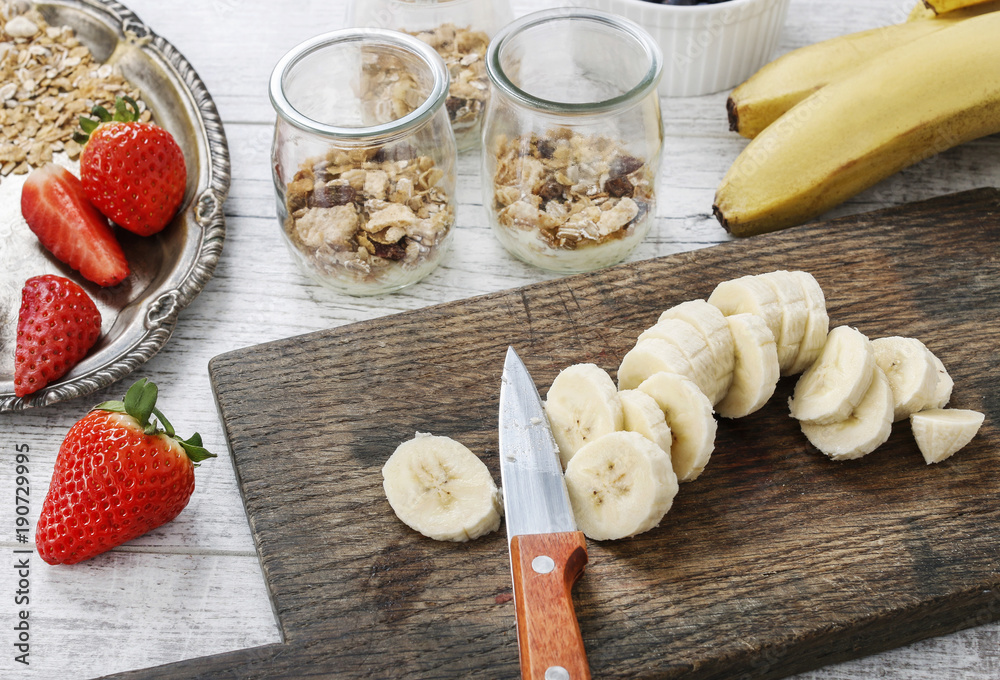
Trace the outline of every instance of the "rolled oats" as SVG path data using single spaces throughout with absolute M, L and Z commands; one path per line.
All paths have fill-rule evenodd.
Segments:
M 630 154 L 622 144 L 608 137 L 597 135 L 587 135 L 561 128 L 549 131 L 544 137 L 536 134 L 512 138 L 498 137 L 495 148 L 496 170 L 493 180 L 494 197 L 493 206 L 499 226 L 511 229 L 532 232 L 550 249 L 573 250 L 627 237 L 635 225 L 647 215 L 653 203 L 654 179 L 645 161 Z
M 39 12 L 23 2 L 0 0 L 0 135 L 0 174 L 25 173 L 51 160 L 54 152 L 64 152 L 73 160 L 80 154 L 81 146 L 71 140 L 78 127 L 79 116 L 88 114 L 95 105 L 111 107 L 117 95 L 126 94 L 139 101 L 143 121 L 151 120 L 151 113 L 139 99 L 139 92 L 126 81 L 117 65 L 97 63 L 87 47 L 81 44 L 71 28 L 49 26 Z
M 410 147 L 402 143 L 392 147 L 357 149 L 349 151 L 334 148 L 323 157 L 307 159 L 287 185 L 285 205 L 288 214 L 284 224 L 289 240 L 313 268 L 323 275 L 363 285 L 383 283 L 400 272 L 413 272 L 436 264 L 454 221 L 453 199 L 439 186 L 444 173 L 429 156 L 414 156 Z
M 485 58 L 490 39 L 487 33 L 469 28 L 459 28 L 450 22 L 431 30 L 412 32 L 414 36 L 433 47 L 444 60 L 450 74 L 450 86 L 446 106 L 456 137 L 478 136 L 478 126 L 484 112 L 489 90 L 489 83 L 486 71 Z M 466 146 L 460 140 L 458 146 Z

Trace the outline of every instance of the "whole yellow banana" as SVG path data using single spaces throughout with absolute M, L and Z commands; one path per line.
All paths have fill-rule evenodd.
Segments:
M 971 18 L 888 51 L 880 59 L 821 89 L 799 103 L 749 143 L 730 168 L 717 191 L 713 210 L 724 227 L 736 236 L 747 236 L 801 224 L 909 165 L 971 139 L 1000 132 L 1000 39 L 1000 12 Z
M 989 0 L 924 0 L 925 6 L 933 11 L 938 15 L 949 13 L 953 11 L 978 5 L 988 1 Z
M 987 3 L 950 13 L 931 21 L 909 21 L 845 35 L 796 49 L 767 64 L 732 92 L 727 102 L 730 129 L 745 137 L 752 138 L 800 101 L 827 84 L 839 79 L 892 49 L 940 30 L 953 26 L 956 22 L 1000 9 L 1000 0 L 993 0 Z

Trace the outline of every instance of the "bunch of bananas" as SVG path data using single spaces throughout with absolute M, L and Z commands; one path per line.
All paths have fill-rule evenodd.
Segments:
M 907 22 L 852 34 L 797 49 L 772 62 L 733 91 L 727 103 L 731 128 L 752 140 L 731 166 L 716 194 L 713 211 L 723 226 L 735 236 L 748 236 L 797 225 L 815 217 L 887 177 L 923 159 L 967 141 L 1000 131 L 1000 0 L 930 0 L 915 7 Z

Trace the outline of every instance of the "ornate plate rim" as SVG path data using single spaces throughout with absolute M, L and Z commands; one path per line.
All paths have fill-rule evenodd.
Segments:
M 125 350 L 108 361 L 84 374 L 56 382 L 23 399 L 10 393 L 0 394 L 0 413 L 24 410 L 81 397 L 113 384 L 144 364 L 164 346 L 175 328 L 180 312 L 190 304 L 211 278 L 219 259 L 225 237 L 224 205 L 231 180 L 229 150 L 221 118 L 204 82 L 184 56 L 168 41 L 154 32 L 132 11 L 114 0 L 49 0 L 48 4 L 77 8 L 113 28 L 121 40 L 134 44 L 173 70 L 191 101 L 195 127 L 207 140 L 207 185 L 203 182 L 196 187 L 192 203 L 194 220 L 202 230 L 197 256 L 179 282 L 169 290 L 159 291 L 159 296 L 146 302 L 143 317 L 144 333 Z

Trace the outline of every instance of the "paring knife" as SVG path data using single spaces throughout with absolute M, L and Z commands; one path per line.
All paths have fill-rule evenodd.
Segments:
M 536 387 L 521 359 L 512 347 L 507 350 L 500 391 L 499 422 L 500 466 L 511 564 L 522 680 L 587 680 L 591 677 L 580 630 L 572 603 L 571 588 L 583 571 L 587 562 L 585 536 L 578 531 L 564 480 L 558 451 Z

